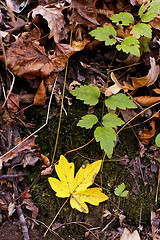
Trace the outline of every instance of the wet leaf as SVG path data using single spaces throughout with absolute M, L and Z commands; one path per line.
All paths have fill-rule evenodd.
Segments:
M 81 167 L 74 178 L 74 164 L 73 162 L 69 163 L 66 158 L 62 155 L 61 156 L 58 165 L 55 166 L 55 169 L 60 180 L 57 179 L 49 176 L 48 180 L 52 188 L 56 193 L 56 196 L 61 198 L 70 197 L 70 204 L 72 208 L 76 208 L 77 210 L 81 212 L 87 213 L 90 211 L 89 210 L 85 202 L 87 202 L 93 205 L 98 206 L 100 202 L 102 202 L 108 199 L 106 195 L 101 192 L 103 190 L 100 188 L 92 188 L 86 189 L 91 185 L 92 185 L 96 176 L 100 169 L 101 165 L 101 160 L 95 162 L 91 164 L 86 164 L 85 167 Z

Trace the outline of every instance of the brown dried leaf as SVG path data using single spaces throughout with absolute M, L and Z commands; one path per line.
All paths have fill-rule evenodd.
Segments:
M 140 137 L 141 140 L 144 145 L 148 145 L 150 140 L 151 140 L 151 139 L 155 134 L 155 120 L 152 120 L 150 123 L 150 125 L 152 129 L 151 130 L 145 129 L 143 133 L 141 133 L 139 137 Z
M 74 6 L 75 9 L 74 14 L 74 20 L 80 24 L 90 27 L 94 27 L 96 25 L 101 25 L 97 22 L 96 17 L 96 15 L 95 0 L 76 0 Z
M 11 92 L 7 101 L 7 107 L 9 112 L 14 114 L 19 111 L 20 107 L 19 106 L 19 95 L 12 93 Z
M 151 219 L 152 233 L 153 240 L 160 240 L 160 236 L 158 234 L 159 231 L 160 217 L 158 212 L 151 211 Z
M 52 165 L 42 171 L 41 174 L 41 176 L 44 175 L 52 174 L 53 170 L 54 169 Z
M 152 27 L 158 30 L 160 30 L 160 16 L 155 17 L 152 21 L 149 22 L 149 23 Z
M 47 156 L 46 156 L 42 154 L 41 155 L 41 160 L 46 166 L 50 166 L 50 161 Z
M 35 219 L 36 219 L 36 218 L 38 214 L 39 209 L 34 205 L 31 199 L 23 199 L 22 206 L 25 206 L 26 208 L 27 209 L 31 211 L 32 211 L 32 218 Z
M 44 77 L 49 75 L 55 68 L 53 64 L 48 58 L 45 52 L 45 49 L 41 46 L 39 46 L 38 42 L 34 41 L 35 42 L 31 41 L 27 40 L 27 41 L 23 40 L 23 38 L 19 38 L 16 42 L 14 42 L 11 46 L 6 52 L 7 63 L 8 67 L 12 69 L 13 73 L 19 76 L 23 76 L 30 79 L 35 79 L 37 75 L 38 76 Z
M 133 87 L 125 82 L 122 83 L 125 85 L 122 85 L 120 84 L 115 76 L 115 75 L 112 71 L 111 76 L 112 81 L 115 83 L 115 84 L 107 88 L 105 92 L 105 96 L 111 96 L 112 94 L 116 94 L 121 90 L 123 89 L 126 93 L 128 90 L 133 90 Z
M 38 15 L 40 15 L 48 22 L 48 26 L 50 29 L 50 31 L 49 38 L 54 37 L 54 41 L 57 43 L 61 41 L 63 39 L 68 38 L 67 33 L 65 30 L 65 24 L 64 15 L 62 14 L 62 10 L 65 8 L 48 8 L 44 6 L 40 6 L 40 5 L 36 7 L 38 8 L 33 9 L 32 13 L 32 17 L 34 18 Z
M 134 100 L 138 103 L 143 106 L 150 106 L 160 101 L 160 97 L 155 97 L 145 96 L 141 96 L 139 97 L 135 97 Z
M 154 92 L 158 94 L 160 94 L 160 89 L 158 88 L 152 90 L 154 91 Z
M 132 79 L 132 83 L 135 90 L 136 89 L 144 86 L 148 86 L 147 87 L 153 84 L 157 80 L 159 73 L 160 69 L 158 64 L 157 66 L 156 63 L 155 58 L 151 57 L 150 58 L 151 69 L 149 71 L 148 75 L 144 77 L 138 78 L 134 77 L 130 78 Z
M 7 162 L 13 158 L 19 155 L 17 154 L 25 150 L 33 151 L 33 149 L 37 149 L 39 150 L 38 146 L 35 144 L 35 140 L 37 136 L 31 136 L 30 138 L 25 141 L 20 145 L 12 151 L 7 154 L 3 157 L 1 158 L 3 162 Z M 24 137 L 23 141 L 25 139 Z M 20 139 L 19 143 L 21 141 Z
M 46 89 L 44 84 L 44 80 L 43 79 L 34 97 L 34 103 L 32 104 L 37 105 L 43 105 L 41 106 L 45 105 L 46 97 Z

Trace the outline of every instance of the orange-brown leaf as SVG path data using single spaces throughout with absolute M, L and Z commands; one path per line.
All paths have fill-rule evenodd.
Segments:
M 45 105 L 46 97 L 46 89 L 44 84 L 44 80 L 43 79 L 34 97 L 34 103 L 32 104 L 37 105 L 43 105 L 41 106 Z
M 143 144 L 147 145 L 151 139 L 155 134 L 155 120 L 153 119 L 150 124 L 150 125 L 152 129 L 151 130 L 145 129 L 143 133 L 139 134 L 141 135 L 139 136 Z
M 160 101 L 160 97 L 155 97 L 145 96 L 141 96 L 139 97 L 135 97 L 134 100 L 138 103 L 143 106 L 150 106 Z

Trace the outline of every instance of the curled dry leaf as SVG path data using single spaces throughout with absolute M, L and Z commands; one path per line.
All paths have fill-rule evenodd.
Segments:
M 145 129 L 144 132 L 140 134 L 139 138 L 140 138 L 142 143 L 145 145 L 149 144 L 149 142 L 151 139 L 155 134 L 155 120 L 153 119 L 150 123 L 150 125 L 152 129 L 151 130 Z
M 141 96 L 139 97 L 135 97 L 134 100 L 138 103 L 143 106 L 150 106 L 160 101 L 160 97 L 155 97 L 145 96 Z
M 41 155 L 41 160 L 43 163 L 44 164 L 47 166 L 50 166 L 50 162 L 47 156 L 46 156 L 42 154 Z
M 45 105 L 46 97 L 46 89 L 44 84 L 44 80 L 43 79 L 34 97 L 34 103 L 32 104 L 37 105 L 43 105 L 41 106 Z
M 45 175 L 52 174 L 52 173 L 54 169 L 52 165 L 48 167 L 41 172 L 41 176 Z
M 136 89 L 144 86 L 148 86 L 147 87 L 153 84 L 155 84 L 153 83 L 157 80 L 160 70 L 159 65 L 156 65 L 156 63 L 155 58 L 151 57 L 150 58 L 151 69 L 149 71 L 148 75 L 144 77 L 138 78 L 134 77 L 130 78 L 132 79 L 132 84 L 135 90 Z
M 124 90 L 126 92 L 129 90 L 133 90 L 133 87 L 127 83 L 125 82 L 122 83 L 125 85 L 122 85 L 120 84 L 115 76 L 115 75 L 112 71 L 111 76 L 112 81 L 115 83 L 115 84 L 107 88 L 105 92 L 105 96 L 111 96 L 113 94 L 117 94 L 120 90 Z
M 126 227 L 123 232 L 123 234 L 120 239 L 121 240 L 140 240 L 140 237 L 137 230 L 135 230 L 132 234 Z
M 36 7 L 38 8 L 33 9 L 32 13 L 32 17 L 34 18 L 38 15 L 40 15 L 48 22 L 48 26 L 50 29 L 50 31 L 49 38 L 54 37 L 54 41 L 57 43 L 63 39 L 67 38 L 68 37 L 67 32 L 65 28 L 65 24 L 66 24 L 64 19 L 64 15 L 62 14 L 62 10 L 65 8 L 48 8 L 44 6 L 40 6 L 40 5 Z

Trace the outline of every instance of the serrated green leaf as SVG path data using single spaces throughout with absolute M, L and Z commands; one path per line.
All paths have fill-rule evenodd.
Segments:
M 103 118 L 102 125 L 103 123 L 104 127 L 109 128 L 115 128 L 115 127 L 123 125 L 125 123 L 122 119 L 118 118 L 117 114 L 113 113 L 110 113 L 106 114 Z
M 133 29 L 133 31 L 137 36 L 138 39 L 140 36 L 144 36 L 150 38 L 151 40 L 152 36 L 152 33 L 151 26 L 147 24 L 141 23 L 134 25 L 132 31 Z
M 116 43 L 117 41 L 114 37 L 118 36 L 117 35 L 117 34 L 116 30 L 111 26 L 108 26 L 104 25 L 103 27 L 98 27 L 97 29 L 93 30 L 90 32 L 89 33 L 91 36 L 100 41 L 105 41 L 105 45 L 112 45 Z
M 98 121 L 98 119 L 96 115 L 92 114 L 88 114 L 84 116 L 83 116 L 81 120 L 78 122 L 77 126 L 83 127 L 87 129 L 89 129 L 93 127 L 93 125 L 97 123 Z
M 128 191 L 124 189 L 126 188 L 126 187 L 124 183 L 120 184 L 114 191 L 115 195 L 121 197 L 126 197 L 128 195 Z
M 97 127 L 94 132 L 94 136 L 96 141 L 99 142 L 100 142 L 101 149 L 103 149 L 109 158 L 111 158 L 113 151 L 114 145 L 114 141 L 116 141 L 116 132 L 112 129 L 114 128 L 98 127 Z
M 133 55 L 140 57 L 140 52 L 139 47 L 140 49 L 139 42 L 136 37 L 132 36 L 129 36 L 125 38 L 121 44 L 122 45 L 117 45 L 116 47 L 119 51 L 122 50 L 123 52 L 130 53 Z
M 72 92 L 70 93 L 78 99 L 84 101 L 84 103 L 90 105 L 90 106 L 95 105 L 98 103 L 98 99 L 100 95 L 100 91 L 98 87 L 94 87 L 93 85 L 86 86 L 88 85 L 83 85 L 85 86 L 80 86 L 78 89 L 78 87 L 71 91 Z
M 118 25 L 120 24 L 121 25 L 128 25 L 134 21 L 134 19 L 133 15 L 127 12 L 120 12 L 119 14 L 115 14 L 109 18 L 111 19 L 111 20 Z
M 125 110 L 127 108 L 137 108 L 137 106 L 129 97 L 122 93 L 118 93 L 120 94 L 113 95 L 109 97 L 107 97 L 109 98 L 105 100 L 105 105 L 111 109 L 115 110 L 117 108 L 123 109 Z
M 160 8 L 160 2 L 159 0 L 155 0 L 151 2 L 149 1 L 148 0 L 147 4 L 144 4 L 140 7 L 139 12 L 140 13 L 138 13 L 140 17 L 142 22 L 148 22 L 152 20 L 158 15 L 158 11 Z
M 156 137 L 155 142 L 158 147 L 160 147 L 160 132 Z

